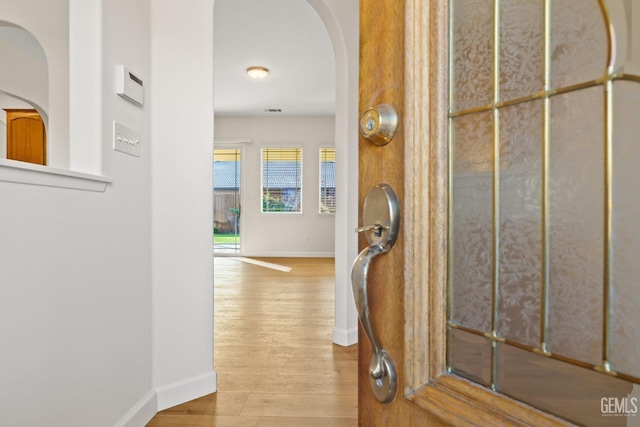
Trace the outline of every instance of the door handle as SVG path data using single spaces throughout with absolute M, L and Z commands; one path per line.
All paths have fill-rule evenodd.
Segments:
M 368 303 L 367 277 L 370 265 L 376 256 L 387 253 L 391 249 L 398 237 L 399 225 L 399 202 L 393 188 L 387 184 L 379 184 L 370 190 L 365 199 L 363 210 L 363 220 L 367 225 L 357 228 L 355 232 L 363 232 L 370 246 L 360 252 L 353 264 L 351 272 L 352 288 L 359 318 L 367 337 L 371 343 L 373 354 L 369 368 L 369 375 L 370 385 L 377 400 L 383 403 L 389 403 L 394 399 L 397 389 L 397 376 L 394 363 L 391 357 L 380 345 L 373 330 Z

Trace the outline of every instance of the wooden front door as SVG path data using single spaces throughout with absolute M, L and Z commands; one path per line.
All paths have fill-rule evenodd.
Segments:
M 640 376 L 639 355 L 633 343 L 640 339 L 638 311 L 637 267 L 620 261 L 617 273 L 631 279 L 624 281 L 611 272 L 619 252 L 639 254 L 640 235 L 612 210 L 627 207 L 632 217 L 637 209 L 630 182 L 638 182 L 633 161 L 640 160 L 637 137 L 640 125 L 621 106 L 625 97 L 640 101 L 639 76 L 623 70 L 619 56 L 612 55 L 611 12 L 604 1 L 486 0 L 360 0 L 360 114 L 380 104 L 391 104 L 399 113 L 400 123 L 394 138 L 384 146 L 359 137 L 359 223 L 364 226 L 362 208 L 369 190 L 381 182 L 392 186 L 401 202 L 400 236 L 391 250 L 372 261 L 368 273 L 368 300 L 372 327 L 379 344 L 393 359 L 398 377 L 397 396 L 389 403 L 379 403 L 369 385 L 373 349 L 361 325 L 359 337 L 359 422 L 360 426 L 523 425 L 623 425 L 639 404 L 632 394 Z M 457 54 L 477 63 L 476 68 L 449 58 L 449 34 Z M 625 416 L 611 418 L 612 402 L 625 402 Z M 612 236 L 633 233 L 622 248 Z M 508 300 L 509 295 L 528 292 L 529 300 Z M 370 243 L 361 237 L 360 250 Z M 625 294 L 627 303 L 612 297 Z M 518 73 L 532 69 L 532 77 Z

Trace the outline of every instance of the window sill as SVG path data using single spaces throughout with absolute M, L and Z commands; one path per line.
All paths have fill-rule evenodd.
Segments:
M 0 159 L 0 182 L 7 182 L 78 190 L 98 192 L 105 192 L 107 185 L 113 181 L 106 177 L 77 172 L 53 168 L 45 166 L 22 162 L 5 159 Z
M 272 211 L 264 212 L 261 211 L 260 214 L 265 215 L 277 215 L 281 214 L 286 215 L 303 215 L 303 213 L 301 212 L 281 211 L 283 212 Z

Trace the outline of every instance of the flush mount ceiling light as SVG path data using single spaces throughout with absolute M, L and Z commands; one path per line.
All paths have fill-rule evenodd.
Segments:
M 259 66 L 253 66 L 246 69 L 249 76 L 255 79 L 262 79 L 268 76 L 269 72 L 267 68 Z

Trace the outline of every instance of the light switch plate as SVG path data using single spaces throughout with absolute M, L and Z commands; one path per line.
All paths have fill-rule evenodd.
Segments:
M 113 123 L 113 149 L 133 156 L 140 157 L 140 145 L 141 141 L 140 136 L 140 132 L 136 130 L 127 127 L 115 121 Z

